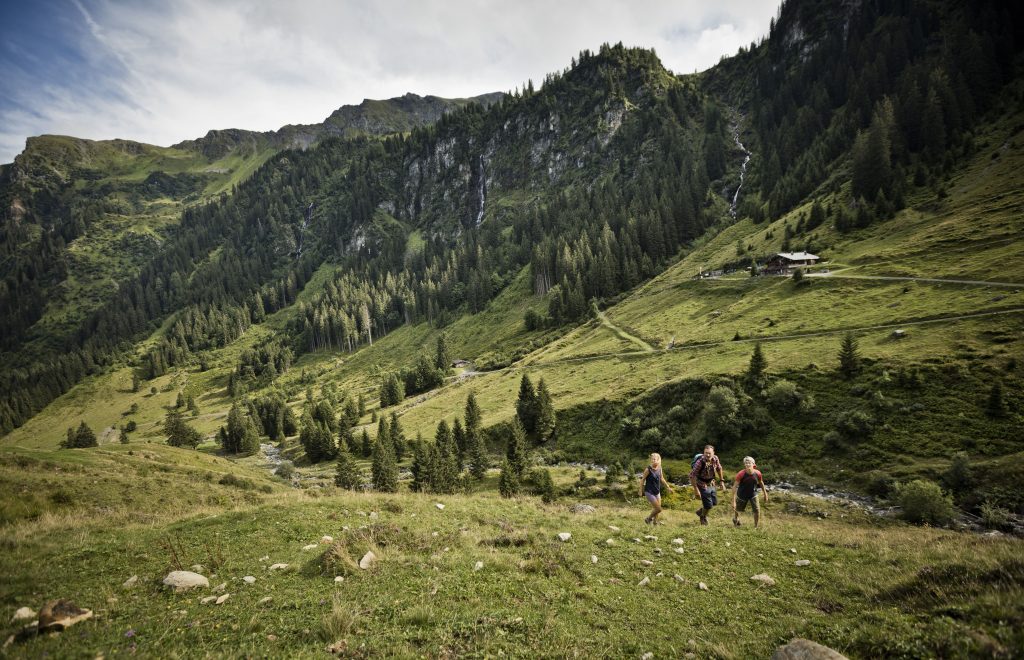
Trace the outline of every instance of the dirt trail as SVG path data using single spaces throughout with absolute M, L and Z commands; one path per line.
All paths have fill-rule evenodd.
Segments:
M 884 276 L 862 275 L 845 274 L 841 271 L 826 273 L 806 273 L 805 276 L 812 277 L 843 279 L 881 280 L 886 281 L 912 281 L 932 283 L 944 283 L 974 285 L 1015 288 L 1024 288 L 1024 283 L 1001 282 L 961 279 L 929 278 L 902 276 Z
M 610 320 L 602 311 L 598 310 L 595 305 L 595 314 L 602 325 L 610 330 L 622 340 L 635 344 L 644 352 L 653 352 L 657 350 L 648 343 L 641 339 L 627 332 Z

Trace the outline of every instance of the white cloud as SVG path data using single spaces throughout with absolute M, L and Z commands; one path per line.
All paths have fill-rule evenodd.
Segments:
M 94 138 L 123 137 L 163 145 L 204 134 L 207 129 L 233 127 L 267 131 L 289 123 L 317 123 L 342 104 L 412 92 L 452 97 L 508 90 L 532 78 L 537 85 L 547 73 L 562 70 L 581 49 L 596 50 L 603 41 L 655 48 L 665 65 L 676 72 L 703 70 L 765 34 L 775 4 L 758 0 L 620 2 L 611 0 L 549 2 L 483 0 L 458 2 L 399 0 L 376 2 L 317 0 L 284 3 L 268 0 L 226 0 L 215 3 L 194 0 L 146 5 L 126 0 L 103 0 L 86 5 L 74 0 L 79 19 L 86 22 L 80 47 L 106 84 L 22 88 L 17 80 L 13 94 L 23 110 L 0 109 L 0 162 L 9 162 L 29 135 L 47 132 Z

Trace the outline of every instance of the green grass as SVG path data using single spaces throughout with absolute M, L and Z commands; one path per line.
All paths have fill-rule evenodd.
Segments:
M 570 515 L 565 501 L 543 506 L 534 497 L 508 501 L 491 496 L 331 495 L 320 497 L 297 493 L 276 503 L 240 506 L 233 511 L 195 513 L 170 522 L 106 524 L 100 518 L 71 523 L 56 535 L 52 521 L 37 521 L 4 530 L 1 569 L 11 578 L 0 585 L 0 598 L 10 610 L 60 596 L 95 611 L 96 617 L 59 635 L 32 638 L 11 648 L 25 656 L 132 653 L 145 657 L 205 654 L 321 657 L 329 644 L 341 644 L 346 653 L 361 656 L 633 656 L 764 657 L 794 636 L 808 637 L 854 657 L 961 657 L 1020 651 L 1023 612 L 1019 542 L 880 523 L 854 511 L 773 495 L 761 530 L 731 527 L 724 510 L 715 510 L 708 528 L 699 527 L 687 504 L 666 512 L 667 525 L 652 529 L 641 524 L 644 506 L 596 502 L 597 514 Z M 221 605 L 199 603 L 212 589 L 172 595 L 159 582 L 169 570 L 196 564 L 231 596 Z M 380 560 L 365 572 L 352 565 L 371 548 Z M 777 580 L 773 587 L 757 586 L 748 578 L 764 572 Z M 682 538 L 683 555 L 673 552 L 672 538 Z M 140 578 L 133 588 L 120 586 L 132 574 Z M 277 562 L 290 564 L 284 572 L 267 570 Z M 563 530 L 573 535 L 567 544 L 555 538 Z M 334 537 L 334 545 L 317 544 L 323 534 Z M 810 567 L 794 567 L 795 559 L 810 559 Z M 240 579 L 248 574 L 257 578 L 251 586 Z

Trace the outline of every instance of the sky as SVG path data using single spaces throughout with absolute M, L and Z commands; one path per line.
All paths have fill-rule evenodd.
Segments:
M 531 78 L 538 86 L 547 73 L 563 70 L 582 49 L 597 50 L 603 42 L 654 48 L 666 67 L 679 74 L 703 70 L 765 36 L 778 3 L 768 0 L 337 0 L 0 0 L 0 163 L 9 163 L 23 150 L 27 136 L 57 134 L 93 139 L 125 138 L 164 146 L 204 135 L 209 129 L 236 128 L 269 131 L 287 124 L 318 123 L 341 105 L 399 96 L 407 92 L 448 97 L 463 97 L 515 89 Z

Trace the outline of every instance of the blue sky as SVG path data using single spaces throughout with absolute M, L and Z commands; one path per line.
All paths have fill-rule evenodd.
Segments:
M 547 73 L 565 68 L 576 53 L 608 41 L 655 48 L 665 65 L 676 72 L 701 71 L 765 34 L 778 4 L 759 0 L 674 1 L 561 0 L 383 1 L 333 0 L 280 1 L 259 0 L 0 0 L 0 163 L 12 162 L 29 136 L 50 133 L 94 139 L 124 138 L 162 145 L 200 136 L 212 128 L 274 129 L 288 123 L 319 123 L 340 105 L 358 103 L 364 98 L 388 98 L 411 92 L 452 97 L 513 89 L 531 77 L 538 84 Z

